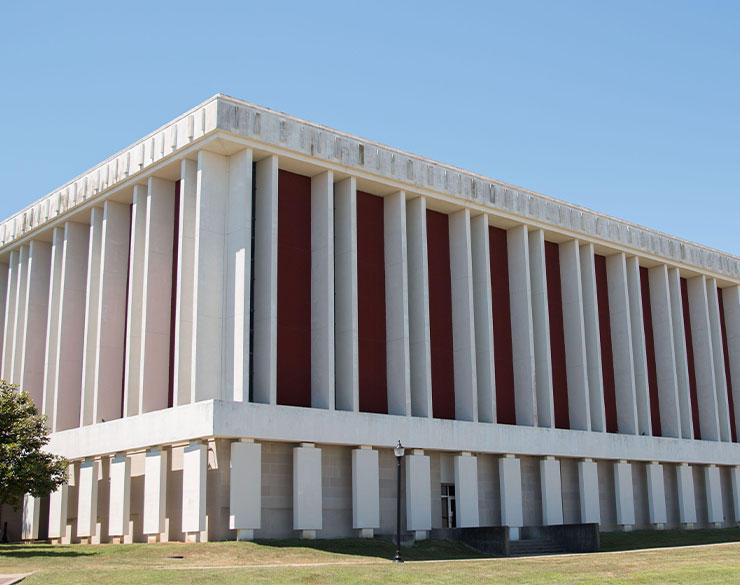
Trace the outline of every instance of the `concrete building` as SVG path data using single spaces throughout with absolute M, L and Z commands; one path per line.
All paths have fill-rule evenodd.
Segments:
M 436 527 L 509 526 L 514 537 L 520 527 L 598 521 L 604 530 L 735 525 L 740 521 L 740 451 L 736 430 L 740 409 L 740 259 L 591 211 L 218 94 L 0 224 L 0 376 L 26 388 L 47 415 L 53 432 L 50 449 L 70 459 L 69 482 L 45 500 L 25 499 L 23 537 L 92 542 L 362 536 L 394 532 L 396 485 L 393 445 L 404 443 L 404 528 L 422 539 Z

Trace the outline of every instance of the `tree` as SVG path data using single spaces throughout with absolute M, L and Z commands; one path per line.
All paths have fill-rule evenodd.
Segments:
M 46 497 L 65 482 L 68 464 L 65 458 L 46 453 L 41 449 L 49 443 L 49 431 L 46 425 L 46 416 L 40 413 L 27 392 L 4 380 L 0 380 L 0 535 L 3 528 L 1 515 L 3 504 L 8 504 L 18 509 L 26 492 L 35 497 Z

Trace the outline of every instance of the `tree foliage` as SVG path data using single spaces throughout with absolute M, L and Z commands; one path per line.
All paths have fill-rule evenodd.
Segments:
M 21 504 L 23 495 L 27 493 L 35 497 L 45 497 L 66 481 L 68 463 L 64 458 L 42 451 L 49 441 L 49 431 L 46 425 L 46 417 L 40 413 L 27 392 L 14 385 L 0 379 L 0 505 L 9 504 L 16 508 Z

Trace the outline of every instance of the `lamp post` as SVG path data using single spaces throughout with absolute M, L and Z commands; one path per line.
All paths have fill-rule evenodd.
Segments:
M 399 563 L 403 562 L 400 551 L 401 543 L 400 537 L 401 531 L 400 527 L 401 523 L 401 461 L 404 455 L 404 448 L 399 440 L 394 450 L 397 461 L 397 519 L 396 542 L 396 554 L 394 558 L 394 562 Z

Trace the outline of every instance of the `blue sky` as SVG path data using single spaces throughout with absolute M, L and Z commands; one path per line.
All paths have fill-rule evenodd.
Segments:
M 385 2 L 137 2 L 22 2 L 10 0 L 0 3 L 0 163 L 0 217 L 6 217 L 217 92 L 223 93 L 559 198 L 740 256 L 740 1 L 589 1 Z

